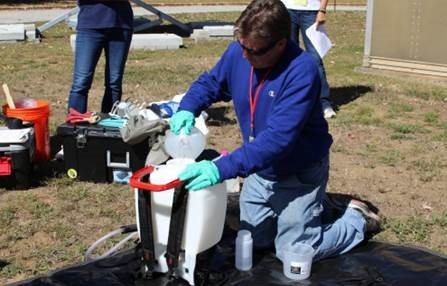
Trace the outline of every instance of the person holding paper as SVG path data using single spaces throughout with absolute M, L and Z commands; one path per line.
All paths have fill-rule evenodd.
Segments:
M 281 0 L 287 8 L 291 18 L 291 36 L 292 40 L 299 44 L 298 32 L 301 32 L 302 38 L 306 51 L 310 52 L 317 61 L 318 65 L 319 73 L 321 80 L 321 86 L 320 99 L 323 109 L 325 118 L 333 118 L 336 114 L 332 107 L 332 103 L 330 97 L 330 91 L 323 62 L 317 51 L 305 32 L 309 27 L 316 23 L 318 30 L 318 27 L 326 22 L 326 9 L 328 0 Z

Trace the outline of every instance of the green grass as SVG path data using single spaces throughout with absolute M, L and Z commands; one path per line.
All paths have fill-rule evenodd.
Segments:
M 381 115 L 377 114 L 376 110 L 373 106 L 365 104 L 366 105 L 359 105 L 353 104 L 346 110 L 338 116 L 337 120 L 337 124 L 343 125 L 348 127 L 354 124 L 364 125 L 368 126 L 369 125 L 382 125 L 382 120 Z
M 30 196 L 26 203 L 26 208 L 31 211 L 30 212 L 32 216 L 33 219 L 39 220 L 47 220 L 50 215 L 52 214 L 53 210 L 53 208 L 48 204 L 41 201 L 35 196 Z
M 424 182 L 428 182 L 433 180 L 436 177 L 441 175 L 441 171 L 446 163 L 443 163 L 438 160 L 440 159 L 435 159 L 427 161 L 427 160 L 420 159 L 413 162 L 412 163 L 409 168 L 415 170 L 419 176 L 420 180 Z
M 445 212 L 439 213 L 435 213 L 430 215 L 424 216 L 411 216 L 407 218 L 401 219 L 391 219 L 387 218 L 385 221 L 384 227 L 388 233 L 393 235 L 401 242 L 410 242 L 414 244 L 421 244 L 428 243 L 432 238 L 431 236 L 436 228 L 442 229 L 446 232 L 447 220 L 447 212 L 443 211 Z M 379 239 L 380 238 L 383 234 L 379 235 Z
M 422 242 L 427 240 L 429 225 L 430 222 L 428 222 L 419 218 L 411 218 L 402 222 L 398 221 L 390 224 L 389 226 L 393 232 L 397 235 L 399 240 L 402 241 L 412 240 L 415 241 Z
M 398 150 L 388 150 L 385 152 L 379 158 L 380 162 L 388 166 L 390 166 L 394 167 L 405 159 L 404 155 Z
M 414 109 L 415 108 L 411 105 L 403 103 L 396 102 L 391 104 L 387 111 L 387 116 L 389 119 L 393 119 L 398 117 L 406 115 L 407 117 Z
M 447 95 L 447 91 L 443 88 L 435 86 L 424 90 L 420 90 L 416 88 L 412 85 L 409 85 L 406 89 L 407 93 L 411 96 L 417 98 L 419 98 L 425 100 L 433 99 L 438 100 L 443 100 Z
M 427 123 L 437 123 L 439 119 L 439 113 L 435 111 L 429 111 L 431 112 L 427 112 L 424 116 L 424 121 Z
M 0 226 L 4 229 L 13 223 L 13 222 L 16 217 L 16 210 L 14 207 L 10 206 L 3 209 L 0 212 Z
M 392 125 L 391 128 L 392 128 L 394 132 L 404 134 L 414 134 L 416 133 L 421 129 L 420 126 L 409 124 L 402 124 L 400 125 Z
M 16 260 L 11 263 L 5 266 L 0 268 L 0 275 L 3 277 L 13 277 L 22 273 L 25 268 L 19 261 Z
M 430 130 L 422 127 L 422 126 L 415 124 L 401 124 L 391 123 L 387 125 L 389 126 L 387 127 L 391 129 L 392 133 L 389 137 L 393 140 L 413 140 L 415 139 L 417 134 L 426 134 L 431 132 Z

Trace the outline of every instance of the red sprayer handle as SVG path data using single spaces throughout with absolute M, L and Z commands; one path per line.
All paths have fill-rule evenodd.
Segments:
M 153 172 L 155 168 L 152 166 L 147 166 L 135 172 L 131 177 L 129 183 L 130 186 L 140 189 L 153 192 L 160 192 L 168 190 L 177 187 L 183 183 L 184 182 L 179 179 L 177 179 L 168 183 L 164 185 L 158 185 L 142 182 L 143 177 L 147 176 L 148 175 Z

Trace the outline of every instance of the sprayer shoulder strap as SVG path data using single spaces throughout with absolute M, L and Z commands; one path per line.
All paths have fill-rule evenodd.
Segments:
M 153 233 L 152 221 L 151 208 L 151 193 L 143 190 L 138 190 L 138 207 L 140 235 L 142 249 L 143 255 L 142 260 L 146 269 L 146 276 L 151 277 L 153 271 L 155 260 L 155 255 Z
M 187 205 L 188 193 L 183 183 L 180 187 L 175 188 L 173 201 L 173 205 L 171 211 L 171 217 L 169 229 L 169 233 L 167 246 L 166 259 L 170 273 L 172 274 L 174 270 L 178 265 L 179 255 L 181 250 L 181 246 L 183 237 L 183 232 L 185 221 L 186 209 Z

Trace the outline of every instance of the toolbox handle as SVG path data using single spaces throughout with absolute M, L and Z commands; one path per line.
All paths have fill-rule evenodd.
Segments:
M 152 166 L 147 166 L 135 172 L 131 177 L 129 183 L 130 186 L 147 191 L 156 192 L 160 192 L 175 188 L 182 184 L 184 182 L 179 179 L 174 180 L 164 185 L 158 185 L 142 182 L 142 178 L 148 175 L 153 172 L 155 168 Z
M 118 168 L 129 169 L 130 167 L 130 153 L 128 152 L 126 152 L 126 161 L 125 163 L 119 162 L 112 162 L 111 159 L 111 151 L 109 150 L 107 150 L 107 166 L 113 168 Z

